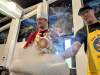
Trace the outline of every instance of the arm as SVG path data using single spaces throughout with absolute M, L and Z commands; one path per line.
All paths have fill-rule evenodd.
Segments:
M 75 36 L 75 40 L 71 47 L 66 50 L 65 51 L 62 55 L 64 59 L 67 58 L 71 57 L 77 54 L 77 53 L 81 46 L 84 42 L 84 41 L 88 40 L 87 39 L 86 40 L 87 36 L 86 32 L 87 33 L 86 31 L 86 27 L 83 26 L 82 28 L 78 30 Z
M 76 41 L 77 42 L 74 42 L 72 46 L 66 50 L 65 51 L 62 55 L 64 59 L 71 57 L 75 55 L 76 55 L 80 48 L 82 44 L 80 42 Z

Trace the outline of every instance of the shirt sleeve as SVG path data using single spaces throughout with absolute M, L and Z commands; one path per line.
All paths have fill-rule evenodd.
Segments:
M 79 30 L 78 30 L 75 36 L 75 41 L 77 41 L 81 43 L 82 45 L 86 39 L 86 31 L 82 28 Z

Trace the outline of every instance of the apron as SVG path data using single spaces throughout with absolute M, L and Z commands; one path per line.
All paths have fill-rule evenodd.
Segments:
M 50 54 L 54 53 L 53 45 L 50 39 L 50 37 L 49 33 L 46 33 L 45 36 L 41 37 L 41 36 L 37 34 L 35 40 L 34 39 L 34 44 L 37 49 L 42 51 L 48 54 L 48 53 L 52 53 Z
M 87 52 L 88 60 L 88 64 L 87 75 L 100 75 L 100 30 L 96 30 L 90 33 L 89 34 L 88 25 L 87 28 L 87 50 L 88 48 Z

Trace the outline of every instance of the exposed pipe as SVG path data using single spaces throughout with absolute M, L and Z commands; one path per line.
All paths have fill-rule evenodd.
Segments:
M 10 19 L 10 17 L 5 17 L 1 19 L 0 22 L 1 23 L 5 21 Z
M 37 10 L 35 10 L 23 16 L 21 20 L 22 21 L 36 14 L 37 14 Z M 9 28 L 10 27 L 10 23 L 9 23 L 4 26 L 0 27 L 0 32 L 1 32 Z M 0 23 L 6 20 L 8 20 L 8 17 L 3 18 L 1 21 L 0 19 Z
M 35 9 L 36 10 L 32 11 L 27 14 L 23 16 L 21 21 L 22 21 L 31 17 L 37 14 L 37 10 Z
M 25 9 L 23 9 L 23 15 L 28 13 L 38 8 L 37 7 L 38 4 L 31 6 Z
M 41 3 L 38 3 L 38 4 L 31 6 L 25 9 L 23 9 L 23 15 L 27 13 L 32 11 L 33 10 L 37 9 L 37 5 Z M 47 0 L 47 3 L 50 4 L 58 0 Z M 46 0 L 43 0 L 44 3 Z
M 1 32 L 9 28 L 10 27 L 10 23 L 7 24 L 7 25 L 0 27 L 0 32 Z
M 21 20 L 22 21 L 36 14 L 37 14 L 37 10 L 35 10 L 23 16 Z M 9 23 L 4 26 L 0 27 L 0 32 L 1 32 L 9 28 L 10 27 L 10 23 Z M 7 17 L 3 18 L 1 21 L 0 19 L 0 23 L 6 21 L 4 20 L 8 20 L 10 18 Z
M 50 4 L 58 0 L 48 0 L 47 3 Z

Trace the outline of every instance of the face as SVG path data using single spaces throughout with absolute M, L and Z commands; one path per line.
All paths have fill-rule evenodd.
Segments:
M 39 28 L 41 29 L 45 29 L 46 26 L 47 28 L 48 23 L 47 19 L 42 18 L 38 18 L 40 19 L 37 19 L 37 23 Z
M 94 12 L 93 10 L 85 10 L 81 16 L 84 21 L 89 24 L 93 22 L 95 17 Z
M 43 26 L 41 25 L 46 25 L 48 23 L 47 20 L 48 19 L 40 18 L 38 20 L 37 19 L 38 25 Z

